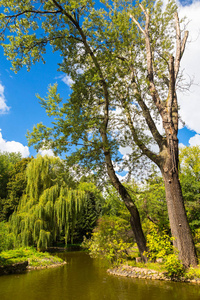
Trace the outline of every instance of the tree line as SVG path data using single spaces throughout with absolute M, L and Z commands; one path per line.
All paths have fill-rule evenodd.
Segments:
M 133 245 L 133 236 L 130 232 L 129 214 L 123 202 L 116 191 L 109 182 L 105 183 L 106 189 L 102 190 L 94 175 L 87 176 L 83 175 L 76 179 L 64 160 L 54 157 L 42 156 L 27 158 L 22 158 L 20 154 L 10 153 L 0 153 L 0 162 L 1 175 L 0 180 L 1 189 L 0 200 L 0 231 L 2 248 L 26 246 L 35 246 L 39 249 L 45 249 L 56 244 L 81 243 L 84 238 L 90 239 L 96 229 L 101 224 L 100 228 L 104 228 L 105 249 L 109 250 L 107 236 L 111 230 L 114 240 L 121 239 L 122 253 L 126 253 L 126 247 Z M 170 228 L 166 204 L 164 182 L 158 171 L 153 168 L 143 183 L 134 181 L 124 184 L 138 208 L 146 238 L 149 233 L 152 237 L 150 229 L 154 226 L 161 235 L 165 232 L 170 236 Z M 181 157 L 180 178 L 183 190 L 184 201 L 191 230 L 196 244 L 200 242 L 200 203 L 199 194 L 200 182 L 199 178 L 200 174 L 200 147 L 186 147 L 181 150 L 180 159 Z M 115 247 L 111 244 L 111 248 Z

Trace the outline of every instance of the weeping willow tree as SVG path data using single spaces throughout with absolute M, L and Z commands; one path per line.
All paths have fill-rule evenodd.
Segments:
M 62 161 L 58 158 L 45 156 L 45 157 L 39 156 L 29 163 L 27 169 L 27 183 L 26 194 L 24 194 L 20 200 L 18 208 L 13 214 L 10 219 L 12 229 L 16 238 L 16 246 L 20 246 L 37 245 L 37 249 L 46 249 L 52 242 L 57 240 L 62 235 L 67 243 L 70 228 L 70 236 L 73 237 L 73 229 L 74 229 L 77 216 L 84 204 L 87 194 L 82 190 L 73 188 L 73 180 L 66 170 Z

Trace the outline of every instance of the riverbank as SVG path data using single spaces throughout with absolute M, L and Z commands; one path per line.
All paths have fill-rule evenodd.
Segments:
M 0 253 L 0 275 L 22 273 L 28 270 L 28 271 L 33 270 L 39 269 L 52 268 L 64 265 L 67 263 L 60 258 L 56 256 L 50 254 L 46 252 L 39 252 L 37 251 L 33 248 L 21 248 L 14 250 L 4 251 Z
M 158 280 L 172 281 L 181 282 L 186 282 L 191 283 L 200 284 L 200 278 L 189 278 L 185 277 L 177 278 L 170 278 L 166 276 L 166 272 L 160 272 L 155 270 L 151 270 L 146 268 L 134 267 L 127 265 L 121 265 L 107 270 L 107 272 L 112 275 L 124 277 L 137 278 L 143 279 Z

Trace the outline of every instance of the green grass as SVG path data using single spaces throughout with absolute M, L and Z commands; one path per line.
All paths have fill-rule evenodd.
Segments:
M 31 248 L 21 248 L 13 250 L 3 251 L 0 254 L 0 265 L 6 265 L 13 264 L 29 260 L 29 266 L 35 267 L 36 266 L 48 266 L 54 264 L 63 262 L 63 260 L 56 256 L 53 256 L 46 252 L 39 252 L 35 250 L 37 249 Z
M 154 263 L 150 262 L 144 263 L 140 262 L 142 263 L 136 263 L 136 262 L 132 260 L 128 260 L 127 263 L 130 266 L 134 267 L 143 268 L 151 270 L 154 270 L 160 272 L 166 272 L 166 269 L 163 263 Z

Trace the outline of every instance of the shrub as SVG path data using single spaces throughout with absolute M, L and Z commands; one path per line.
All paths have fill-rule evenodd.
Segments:
M 194 240 L 195 244 L 200 243 L 200 228 L 197 228 L 194 232 Z
M 103 217 L 99 219 L 98 224 L 94 231 L 90 240 L 86 240 L 86 237 L 81 245 L 85 248 L 88 248 L 91 256 L 104 258 L 108 260 L 113 263 L 121 263 L 129 256 L 127 251 L 132 245 L 129 234 L 128 233 L 130 228 L 127 221 L 118 217 L 113 217 Z
M 184 276 L 185 278 L 189 279 L 200 278 L 200 268 L 199 266 L 196 268 L 190 267 L 186 272 Z
M 166 257 L 165 266 L 167 270 L 167 276 L 171 278 L 178 278 L 184 275 L 185 271 L 185 270 L 181 262 L 178 258 L 178 255 L 174 253 L 175 254 L 171 254 Z
M 149 226 L 147 236 L 147 243 L 148 251 L 147 256 L 150 260 L 154 261 L 158 258 L 163 258 L 165 259 L 167 255 L 169 255 L 173 253 L 173 247 L 172 242 L 173 238 L 168 235 L 167 235 L 166 231 L 159 232 L 159 230 L 157 226 L 151 222 L 149 222 Z

